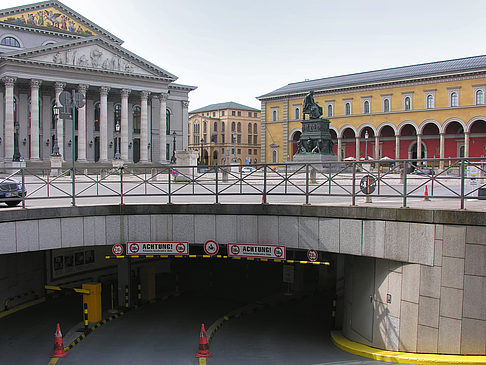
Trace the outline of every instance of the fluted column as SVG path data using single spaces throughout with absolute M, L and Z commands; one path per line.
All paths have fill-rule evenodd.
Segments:
M 188 112 L 189 101 L 183 101 L 182 104 L 183 107 L 182 110 L 182 150 L 187 150 L 188 144 L 188 137 L 187 139 L 188 133 L 188 119 L 189 121 Z
M 140 142 L 140 162 L 144 163 L 148 162 L 148 109 L 147 100 L 150 92 L 146 91 L 141 91 L 141 119 Z
M 400 159 L 400 137 L 401 136 L 397 135 L 395 137 L 395 159 Z
M 470 136 L 470 132 L 465 132 L 464 139 L 464 156 L 465 158 L 469 158 L 469 152 Z
M 417 159 L 421 159 L 422 153 L 422 134 L 418 134 L 417 137 Z
M 355 147 L 356 161 L 359 161 L 360 159 L 360 138 L 358 135 L 355 139 Z
M 162 162 L 166 160 L 166 151 L 167 137 L 166 132 L 167 134 L 166 127 L 166 107 L 167 103 L 168 95 L 167 93 L 161 93 L 159 96 L 160 103 L 159 126 L 159 146 L 160 144 L 159 162 Z
M 107 139 L 108 137 L 107 114 L 107 96 L 110 89 L 109 87 L 104 87 L 100 87 L 100 161 L 108 161 L 108 143 Z
M 338 161 L 342 161 L 342 151 L 341 153 L 342 147 L 342 139 L 343 138 L 339 137 L 337 139 L 337 155 Z
M 41 80 L 32 79 L 30 83 L 31 87 L 30 124 L 30 160 L 39 160 L 40 153 L 39 150 L 39 89 L 42 82 Z
M 64 155 L 64 119 L 58 118 L 57 123 L 57 142 L 59 150 L 59 152 L 63 157 Z M 61 105 L 59 101 L 59 96 L 60 94 L 63 90 L 66 85 L 65 83 L 60 82 L 56 82 L 55 85 L 55 93 L 56 105 L 57 107 L 61 107 Z
M 1 78 L 5 85 L 5 120 L 4 129 L 5 133 L 4 137 L 5 159 L 11 161 L 13 156 L 14 150 L 14 85 L 16 81 L 16 77 L 7 77 Z
M 379 160 L 380 156 L 380 140 L 379 135 L 375 135 L 375 143 L 374 154 L 374 158 L 375 160 Z
M 440 133 L 440 148 L 439 146 L 440 159 L 443 159 L 445 154 L 445 133 Z M 439 167 L 442 171 L 444 168 L 444 161 L 440 161 L 439 166 Z
M 86 161 L 86 106 L 81 107 L 83 108 L 78 108 L 78 161 Z M 85 84 L 79 84 L 78 87 L 78 93 L 83 95 L 86 99 L 86 92 L 89 86 Z
M 128 103 L 128 98 L 131 90 L 127 89 L 121 89 L 121 128 L 120 132 L 121 142 L 121 159 L 124 161 L 128 161 Z

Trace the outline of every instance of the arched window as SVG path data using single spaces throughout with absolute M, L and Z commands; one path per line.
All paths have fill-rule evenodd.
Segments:
M 387 113 L 390 111 L 390 103 L 389 99 L 384 99 L 383 104 L 383 110 L 386 114 Z
M 217 133 L 217 128 L 218 130 L 217 126 L 217 122 L 214 122 L 213 128 L 215 133 L 216 131 Z
M 364 114 L 366 114 L 370 113 L 370 108 L 369 101 L 365 100 L 367 101 L 364 101 Z
M 329 104 L 327 108 L 327 115 L 328 117 L 332 117 L 333 115 L 333 108 L 331 104 Z
M 207 123 L 208 122 L 204 121 L 203 126 L 203 133 L 207 133 Z
M 404 102 L 405 110 L 409 111 L 410 109 L 411 111 L 411 102 L 410 97 L 405 97 Z
M 0 44 L 3 45 L 7 46 L 20 48 L 21 47 L 19 41 L 13 37 L 7 36 L 8 37 L 4 37 L 1 41 Z
M 141 110 L 140 106 L 134 106 L 133 109 L 133 132 L 136 133 L 140 133 L 141 117 Z
M 232 132 L 235 131 L 236 126 L 235 122 L 232 122 L 231 126 L 231 130 Z
M 168 109 L 166 109 L 166 135 L 170 135 L 171 121 L 171 117 L 170 110 Z
M 94 131 L 99 131 L 100 129 L 100 103 L 96 103 L 94 106 L 94 120 L 93 118 L 94 126 Z
M 252 132 L 252 125 L 250 122 L 248 125 L 248 134 L 251 134 Z
M 432 95 L 428 95 L 427 98 L 427 109 L 431 109 L 434 108 L 434 99 Z
M 256 134 L 258 133 L 258 128 L 257 123 L 254 123 L 253 128 L 253 133 Z
M 117 122 L 121 128 L 121 106 L 120 104 L 116 104 L 114 107 L 114 130 L 116 133 L 116 128 Z
M 476 105 L 484 104 L 484 94 L 482 90 L 477 90 L 475 95 Z
M 222 122 L 222 132 L 226 131 L 225 130 L 225 124 L 226 123 Z
M 276 163 L 278 162 L 277 157 L 277 151 L 275 150 L 273 151 L 272 152 L 272 163 Z
M 295 108 L 294 119 L 300 119 L 300 110 L 299 108 Z
M 351 113 L 351 105 L 348 101 L 345 105 L 345 113 L 346 115 L 350 115 Z
M 240 133 L 241 133 L 241 124 L 242 123 L 238 122 L 237 127 L 237 132 Z
M 272 114 L 272 119 L 273 121 L 277 121 L 278 117 L 277 116 L 277 112 L 275 109 Z
M 456 92 L 452 92 L 450 96 L 450 103 L 451 107 L 457 107 L 458 105 L 458 96 Z

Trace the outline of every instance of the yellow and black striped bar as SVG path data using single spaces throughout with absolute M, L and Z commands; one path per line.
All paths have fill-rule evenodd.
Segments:
M 253 257 L 241 257 L 221 255 L 133 255 L 121 256 L 108 255 L 104 257 L 106 260 L 115 259 L 137 259 L 156 258 L 167 259 L 170 257 L 178 259 L 182 258 L 197 259 L 226 259 L 254 261 L 266 262 L 283 263 L 303 264 L 318 265 L 331 266 L 330 262 L 326 261 L 312 261 L 284 259 L 255 258 Z
M 86 303 L 84 303 L 83 314 L 84 325 L 84 329 L 85 333 L 88 331 L 88 324 L 89 326 L 88 317 L 88 304 Z
M 61 291 L 73 291 L 80 294 L 85 294 L 89 295 L 90 294 L 90 290 L 86 289 L 76 288 L 71 288 L 56 286 L 49 285 L 45 285 L 44 288 L 48 290 Z

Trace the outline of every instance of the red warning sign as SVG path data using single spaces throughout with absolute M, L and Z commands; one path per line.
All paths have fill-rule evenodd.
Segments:
M 316 250 L 312 249 L 310 249 L 309 251 L 308 249 L 307 255 L 308 259 L 313 262 L 317 261 L 318 257 L 318 254 Z
M 126 247 L 126 254 L 129 255 L 189 255 L 189 246 L 188 242 L 127 242 Z
M 113 244 L 112 250 L 113 254 L 117 256 L 122 255 L 123 253 L 123 246 L 120 244 L 115 244 L 114 246 Z
M 205 253 L 208 255 L 215 255 L 217 254 L 219 250 L 219 246 L 216 242 L 212 240 L 209 240 L 205 242 L 204 247 Z
M 279 245 L 250 244 L 228 243 L 228 256 L 233 257 L 251 257 L 260 258 L 279 259 L 286 260 L 286 247 Z

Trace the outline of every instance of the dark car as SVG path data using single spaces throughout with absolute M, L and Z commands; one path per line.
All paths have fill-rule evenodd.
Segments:
M 21 201 L 23 195 L 24 197 L 27 193 L 26 190 L 22 188 L 22 184 L 18 181 L 14 179 L 10 178 L 0 178 L 0 201 L 5 203 L 11 207 L 18 205 Z
M 414 172 L 415 174 L 420 175 L 434 175 L 435 173 L 433 169 L 429 168 L 416 168 Z

